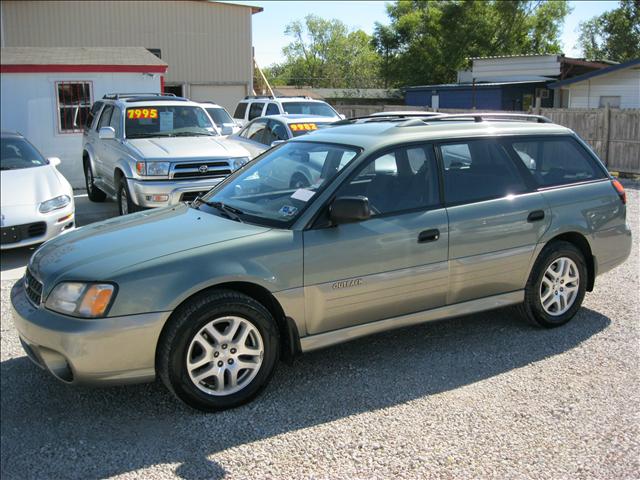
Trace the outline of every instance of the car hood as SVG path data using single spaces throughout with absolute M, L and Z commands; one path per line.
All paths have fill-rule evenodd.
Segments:
M 131 139 L 127 140 L 128 144 L 139 153 L 141 158 L 150 159 L 165 159 L 169 160 L 180 159 L 194 159 L 201 158 L 206 159 L 214 157 L 248 157 L 248 152 L 236 143 L 220 137 L 196 136 L 192 137 L 164 137 L 140 139 Z
M 1 185 L 1 207 L 28 206 L 36 205 L 42 202 L 64 194 L 68 194 L 59 176 L 60 175 L 52 165 L 44 165 L 44 166 L 12 170 L 5 170 L 0 173 Z
M 237 222 L 191 208 L 186 205 L 172 207 L 149 210 L 92 224 L 63 235 L 45 243 L 32 257 L 29 267 L 33 274 L 44 283 L 46 292 L 61 280 L 108 281 L 120 270 L 160 257 L 191 249 L 267 232 L 268 228 Z

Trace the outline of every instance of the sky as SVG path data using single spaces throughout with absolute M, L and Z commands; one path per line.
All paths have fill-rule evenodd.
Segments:
M 304 18 L 307 14 L 315 14 L 326 19 L 337 18 L 352 28 L 360 28 L 369 34 L 373 33 L 375 22 L 387 24 L 388 20 L 385 7 L 386 1 L 301 1 L 251 1 L 237 0 L 232 3 L 241 3 L 263 7 L 264 11 L 253 16 L 253 42 L 257 62 L 262 68 L 283 60 L 282 50 L 291 40 L 284 34 L 285 26 L 292 21 Z M 580 22 L 617 7 L 618 1 L 569 1 L 573 11 L 566 17 L 562 37 L 564 52 L 566 56 L 580 56 L 578 45 L 578 26 Z

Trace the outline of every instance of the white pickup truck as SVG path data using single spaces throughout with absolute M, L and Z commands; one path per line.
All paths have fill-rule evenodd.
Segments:
M 83 163 L 87 192 L 91 201 L 101 202 L 108 196 L 115 198 L 121 215 L 147 208 L 171 205 L 192 200 L 208 191 L 225 177 L 249 161 L 249 154 L 246 149 L 231 140 L 224 139 L 208 114 L 200 104 L 179 97 L 154 94 L 111 94 L 94 103 L 83 137 Z

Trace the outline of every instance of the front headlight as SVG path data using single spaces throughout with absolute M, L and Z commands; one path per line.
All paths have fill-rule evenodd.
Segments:
M 64 282 L 57 285 L 49 295 L 45 303 L 45 307 L 51 310 L 61 313 L 69 315 L 87 318 L 95 318 L 104 316 L 113 300 L 115 290 L 115 286 L 111 284 L 97 283 Z
M 233 169 L 234 171 L 240 168 L 249 162 L 249 158 L 247 157 L 241 157 L 233 160 Z
M 146 162 L 146 176 L 168 176 L 169 171 L 170 167 L 170 162 Z
M 56 197 L 41 203 L 39 206 L 39 213 L 48 213 L 54 210 L 66 207 L 71 202 L 71 198 L 65 194 L 60 196 Z

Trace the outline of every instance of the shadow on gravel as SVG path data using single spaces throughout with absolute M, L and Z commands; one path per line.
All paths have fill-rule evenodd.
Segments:
M 526 325 L 511 308 L 381 334 L 303 356 L 292 367 L 281 364 L 266 392 L 249 405 L 223 413 L 207 415 L 193 411 L 175 401 L 160 384 L 100 389 L 75 388 L 59 384 L 23 357 L 1 363 L 2 399 L 2 478 L 35 478 L 58 477 L 95 478 L 121 474 L 157 464 L 176 464 L 176 475 L 186 479 L 223 478 L 226 470 L 206 457 L 222 450 L 353 415 L 392 406 L 480 381 L 571 350 L 608 327 L 611 320 L 597 312 L 583 308 L 572 322 L 561 328 L 545 330 Z M 261 460 L 247 459 L 250 464 Z

